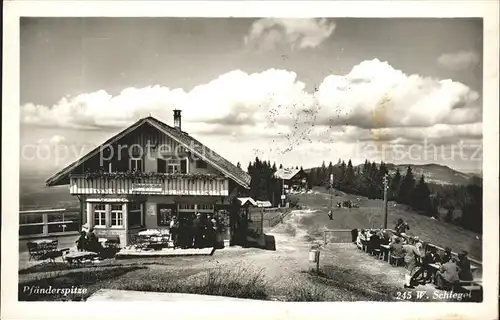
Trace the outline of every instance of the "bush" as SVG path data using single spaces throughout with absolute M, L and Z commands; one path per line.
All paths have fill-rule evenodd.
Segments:
M 240 269 L 234 272 L 218 269 L 216 270 L 211 270 L 200 278 L 192 282 L 150 281 L 135 281 L 128 283 L 122 283 L 119 289 L 128 290 L 179 293 L 209 295 L 221 296 L 239 298 L 268 300 L 266 285 L 262 272 L 252 273 L 244 269 Z
M 326 295 L 324 290 L 317 288 L 297 288 L 299 289 L 295 289 L 288 294 L 288 301 L 295 302 L 302 302 L 323 301 L 327 301 Z

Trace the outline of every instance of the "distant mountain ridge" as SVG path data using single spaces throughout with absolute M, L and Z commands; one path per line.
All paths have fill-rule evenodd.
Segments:
M 412 164 L 401 164 L 385 163 L 386 167 L 391 175 L 395 173 L 398 168 L 402 176 L 405 175 L 408 166 L 411 167 L 415 179 L 420 179 L 420 176 L 424 175 L 425 180 L 429 183 L 444 185 L 465 185 L 473 183 L 482 183 L 482 175 L 477 173 L 464 173 L 451 168 L 445 165 L 443 165 L 432 163 L 420 165 Z M 354 167 L 363 169 L 363 164 L 358 165 Z M 303 171 L 309 172 L 315 168 L 310 168 Z
M 391 164 L 386 164 L 390 174 L 394 174 L 399 167 L 400 174 L 405 175 L 408 166 L 412 167 L 412 169 L 414 175 L 418 180 L 423 174 L 426 182 L 444 185 L 466 185 L 471 183 L 478 178 L 482 180 L 482 178 L 476 175 L 461 172 L 444 165 L 432 163 L 429 164 L 420 165 L 404 164 L 399 165 Z

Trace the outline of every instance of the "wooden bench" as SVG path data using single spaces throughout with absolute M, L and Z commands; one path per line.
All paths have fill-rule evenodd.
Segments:
M 28 242 L 27 244 L 29 255 L 29 260 L 46 260 L 48 259 L 53 261 L 55 257 L 62 255 L 57 249 L 58 243 L 57 239 L 53 240 L 49 239 L 44 239 L 38 240 Z
M 389 253 L 389 263 L 397 267 L 403 264 L 404 260 L 404 257 L 395 257 L 391 254 L 393 253 Z

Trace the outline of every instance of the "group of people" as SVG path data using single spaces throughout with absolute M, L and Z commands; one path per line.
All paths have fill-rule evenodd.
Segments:
M 76 241 L 77 249 L 79 251 L 88 251 L 92 252 L 99 253 L 102 251 L 103 247 L 101 243 L 99 241 L 92 227 L 88 232 L 82 230 L 79 237 Z
M 220 227 L 220 225 L 217 220 L 210 214 L 206 215 L 201 213 L 197 213 L 195 219 L 190 219 L 190 217 L 186 217 L 179 219 L 174 215 L 170 223 L 170 234 L 175 248 L 198 248 L 211 247 L 216 245 L 217 231 Z
M 406 271 L 404 288 L 411 288 L 431 282 L 435 283 L 437 288 L 448 290 L 452 288 L 460 281 L 473 281 L 470 262 L 467 257 L 468 253 L 465 251 L 461 251 L 456 259 L 452 254 L 451 248 L 446 248 L 443 255 L 438 255 L 436 247 L 420 241 L 418 237 L 408 237 L 405 232 L 410 229 L 409 225 L 400 218 L 396 225 L 394 234 L 388 230 L 377 229 L 361 230 L 358 232 L 353 231 L 353 240 L 360 249 L 366 246 L 367 252 L 373 254 L 375 250 L 380 249 L 380 245 L 389 245 L 389 250 L 392 258 L 396 261 L 403 261 Z M 438 263 L 439 267 L 437 271 L 429 265 Z

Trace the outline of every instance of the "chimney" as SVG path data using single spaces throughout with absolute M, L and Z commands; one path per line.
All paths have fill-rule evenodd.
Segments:
M 174 112 L 174 127 L 180 131 L 181 131 L 181 110 L 175 109 Z

